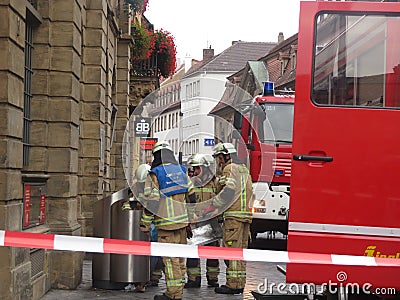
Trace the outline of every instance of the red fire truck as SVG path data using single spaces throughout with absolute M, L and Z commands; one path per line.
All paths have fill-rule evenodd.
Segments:
M 258 232 L 277 231 L 287 234 L 288 226 L 288 217 L 292 152 L 292 138 L 294 103 L 294 97 L 293 92 L 285 91 L 275 92 L 273 82 L 265 82 L 263 94 L 255 97 L 252 102 L 239 109 L 235 117 L 235 127 L 240 131 L 240 138 L 237 144 L 239 157 L 248 163 L 254 186 L 255 200 L 252 207 L 253 219 L 251 230 L 253 241 Z
M 296 72 L 296 102 L 294 115 L 292 175 L 291 179 L 288 248 L 289 253 L 298 252 L 368 256 L 374 257 L 371 265 L 359 266 L 341 264 L 287 264 L 286 281 L 290 283 L 339 284 L 343 286 L 369 284 L 376 297 L 389 297 L 393 290 L 400 290 L 400 267 L 373 266 L 381 258 L 400 259 L 400 194 L 396 188 L 398 181 L 397 172 L 400 168 L 399 136 L 400 116 L 400 3 L 387 2 L 307 1 L 301 3 L 298 51 L 299 57 Z M 346 292 L 336 294 L 337 298 L 347 299 Z M 364 295 L 357 299 L 371 299 Z

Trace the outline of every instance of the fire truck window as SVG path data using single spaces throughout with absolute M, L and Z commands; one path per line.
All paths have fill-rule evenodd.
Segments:
M 323 105 L 357 107 L 386 108 L 400 108 L 400 37 L 398 33 L 400 29 L 400 17 L 390 15 L 386 16 L 376 15 L 348 15 L 335 13 L 319 15 L 316 21 L 315 53 L 314 58 L 312 99 L 316 104 Z

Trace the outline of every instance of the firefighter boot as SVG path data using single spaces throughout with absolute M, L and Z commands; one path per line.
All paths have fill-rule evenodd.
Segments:
M 218 280 L 219 279 L 215 279 L 211 278 L 207 275 L 207 279 L 208 287 L 219 287 Z
M 222 287 L 217 287 L 215 288 L 215 292 L 219 294 L 242 294 L 244 290 L 243 288 L 235 289 L 230 288 L 225 285 L 220 286 Z
M 196 277 L 194 281 L 192 280 L 187 280 L 189 281 L 185 284 L 184 288 L 200 288 L 201 284 L 201 278 L 200 276 L 196 276 Z
M 156 300 L 172 300 L 172 298 L 170 298 L 164 294 L 160 295 L 155 295 L 153 299 Z M 182 300 L 180 299 L 175 299 L 178 300 Z

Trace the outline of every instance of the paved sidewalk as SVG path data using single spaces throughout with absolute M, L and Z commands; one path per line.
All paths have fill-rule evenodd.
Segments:
M 162 278 L 158 287 L 148 287 L 145 293 L 140 293 L 131 291 L 109 290 L 105 290 L 92 288 L 91 275 L 92 277 L 92 266 L 91 261 L 85 259 L 83 270 L 83 280 L 77 290 L 51 290 L 41 299 L 46 300 L 59 300 L 66 299 L 71 300 L 94 299 L 102 300 L 109 299 L 153 299 L 154 295 L 162 293 L 165 289 L 165 280 Z M 277 271 L 276 264 L 269 263 L 249 262 L 247 265 L 247 280 L 244 295 L 224 295 L 216 294 L 213 288 L 208 288 L 205 273 L 202 274 L 202 286 L 198 289 L 184 289 L 183 299 L 192 299 L 235 300 L 244 299 L 248 300 L 252 299 L 251 290 L 257 290 L 257 286 L 267 278 L 269 282 L 285 282 L 285 276 Z M 225 284 L 225 264 L 220 260 L 221 272 L 219 279 L 219 284 Z M 206 261 L 202 260 L 202 270 L 205 270 L 204 265 Z

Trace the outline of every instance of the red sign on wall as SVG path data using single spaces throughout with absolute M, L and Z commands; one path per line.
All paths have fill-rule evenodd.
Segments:
M 45 195 L 40 195 L 40 209 L 39 222 L 42 223 L 45 221 L 45 209 L 46 199 Z
M 24 205 L 23 222 L 23 226 L 26 227 L 30 225 L 31 216 L 30 215 L 31 197 L 31 186 L 29 185 L 25 185 L 24 188 Z
M 140 141 L 140 148 L 143 150 L 152 150 L 155 144 L 157 143 L 158 139 L 159 138 L 142 138 Z

